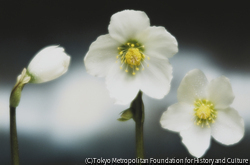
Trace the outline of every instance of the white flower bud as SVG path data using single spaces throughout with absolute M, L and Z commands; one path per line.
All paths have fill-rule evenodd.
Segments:
M 64 52 L 64 48 L 57 46 L 48 46 L 37 53 L 28 66 L 27 70 L 27 74 L 31 76 L 31 83 L 41 83 L 49 81 L 57 78 L 64 74 L 68 69 L 68 68 L 70 61 L 70 56 L 69 56 Z

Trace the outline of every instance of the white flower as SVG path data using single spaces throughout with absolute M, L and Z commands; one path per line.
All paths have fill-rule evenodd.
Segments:
M 84 59 L 84 63 L 89 74 L 101 77 L 106 77 L 106 84 L 111 96 L 117 100 L 117 103 L 126 104 L 132 101 L 140 90 L 151 97 L 160 99 L 164 97 L 169 91 L 172 78 L 172 67 L 167 59 L 171 57 L 178 52 L 176 39 L 163 27 L 150 26 L 149 19 L 145 13 L 141 11 L 125 10 L 112 15 L 110 23 L 108 28 L 109 34 L 99 36 L 96 41 L 92 43 Z
M 64 48 L 57 46 L 48 46 L 43 49 L 37 53 L 28 66 L 27 70 L 27 74 L 31 76 L 31 83 L 41 83 L 49 81 L 57 78 L 64 74 L 68 69 L 68 68 L 70 61 L 70 56 L 69 56 L 64 52 Z
M 228 145 L 234 144 L 241 140 L 244 134 L 244 126 L 243 119 L 239 115 L 237 111 L 230 106 L 234 99 L 234 96 L 231 85 L 228 78 L 222 76 L 209 82 L 203 72 L 197 69 L 195 69 L 187 73 L 183 79 L 177 91 L 178 103 L 171 105 L 163 114 L 160 120 L 162 127 L 173 131 L 180 132 L 182 139 L 182 141 L 192 155 L 196 157 L 201 157 L 206 151 L 209 148 L 211 136 L 217 141 L 223 144 Z

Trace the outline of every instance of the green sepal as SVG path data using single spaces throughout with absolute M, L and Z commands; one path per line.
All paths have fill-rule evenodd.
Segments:
M 12 90 L 10 97 L 10 107 L 13 107 L 14 108 L 18 106 L 20 101 L 21 95 L 21 93 L 25 84 L 26 84 L 30 81 L 31 77 L 26 74 L 26 68 L 24 68 L 21 74 L 21 75 L 18 76 L 17 81 L 15 85 Z
M 130 119 L 118 118 L 117 120 L 122 122 L 130 120 Z
M 121 115 L 119 119 L 116 120 L 120 121 L 126 121 L 131 119 L 132 117 L 133 119 L 133 114 L 131 109 L 129 108 L 121 112 Z
M 117 119 L 119 121 L 126 121 L 131 119 L 132 117 L 134 121 L 138 121 L 139 120 L 142 124 L 144 121 L 144 105 L 142 99 L 142 93 L 140 90 L 136 97 L 131 103 L 129 108 L 121 112 L 121 118 Z

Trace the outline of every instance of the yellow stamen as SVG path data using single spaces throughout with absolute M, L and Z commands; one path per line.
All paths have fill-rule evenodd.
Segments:
M 207 106 L 203 105 L 201 106 L 200 107 L 197 111 L 196 114 L 200 119 L 206 119 L 210 116 L 211 112 L 211 111 Z
M 214 123 L 216 118 L 217 110 L 215 110 L 213 104 L 208 100 L 202 99 L 204 100 L 198 99 L 194 102 L 195 109 L 194 107 L 194 115 L 196 119 L 197 123 L 197 125 L 200 125 L 200 123 L 202 127 L 205 126 L 210 127 L 210 124 L 208 123 Z
M 140 70 L 140 64 L 141 66 L 142 64 L 142 68 L 141 69 L 144 70 L 143 62 L 145 58 L 145 57 L 149 58 L 143 54 L 144 48 L 144 46 L 137 42 L 133 40 L 129 41 L 124 44 L 118 47 L 117 46 L 118 52 L 118 56 L 117 54 L 116 58 L 121 60 L 121 62 L 120 69 L 124 68 L 123 65 L 124 64 L 126 64 L 126 67 L 125 72 L 129 72 L 133 74 L 131 75 L 136 75 L 136 72 Z M 129 66 L 132 69 L 128 69 Z
M 141 53 L 140 53 L 138 48 L 129 48 L 125 56 L 126 60 L 126 63 L 133 66 L 137 66 L 140 65 L 141 60 L 142 58 Z

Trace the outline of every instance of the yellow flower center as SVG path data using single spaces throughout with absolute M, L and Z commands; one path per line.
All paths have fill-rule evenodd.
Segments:
M 125 59 L 125 63 L 127 63 L 129 65 L 135 66 L 139 66 L 142 59 L 142 54 L 140 53 L 138 48 L 129 48 L 127 52 L 126 51 Z
M 210 127 L 209 123 L 214 123 L 217 116 L 217 110 L 214 109 L 214 105 L 208 100 L 204 99 L 203 100 L 199 99 L 194 102 L 195 109 L 194 107 L 195 124 L 203 126 L 206 125 L 209 127 Z
M 119 47 L 118 48 L 118 54 L 120 54 L 115 57 L 118 59 L 120 59 L 121 63 L 120 69 L 126 68 L 125 69 L 125 72 L 133 73 L 131 74 L 133 75 L 137 74 L 135 72 L 140 70 L 144 70 L 144 66 L 143 63 L 146 63 L 147 67 L 148 65 L 144 60 L 146 56 L 149 61 L 151 59 L 143 53 L 144 51 L 144 46 L 136 41 L 135 40 L 131 40 L 127 42 Z M 119 60 L 115 61 L 118 62 L 118 61 Z M 124 66 L 125 64 L 125 67 Z
M 197 117 L 201 119 L 206 119 L 210 116 L 211 112 L 211 110 L 208 106 L 204 105 L 201 105 L 196 112 Z

